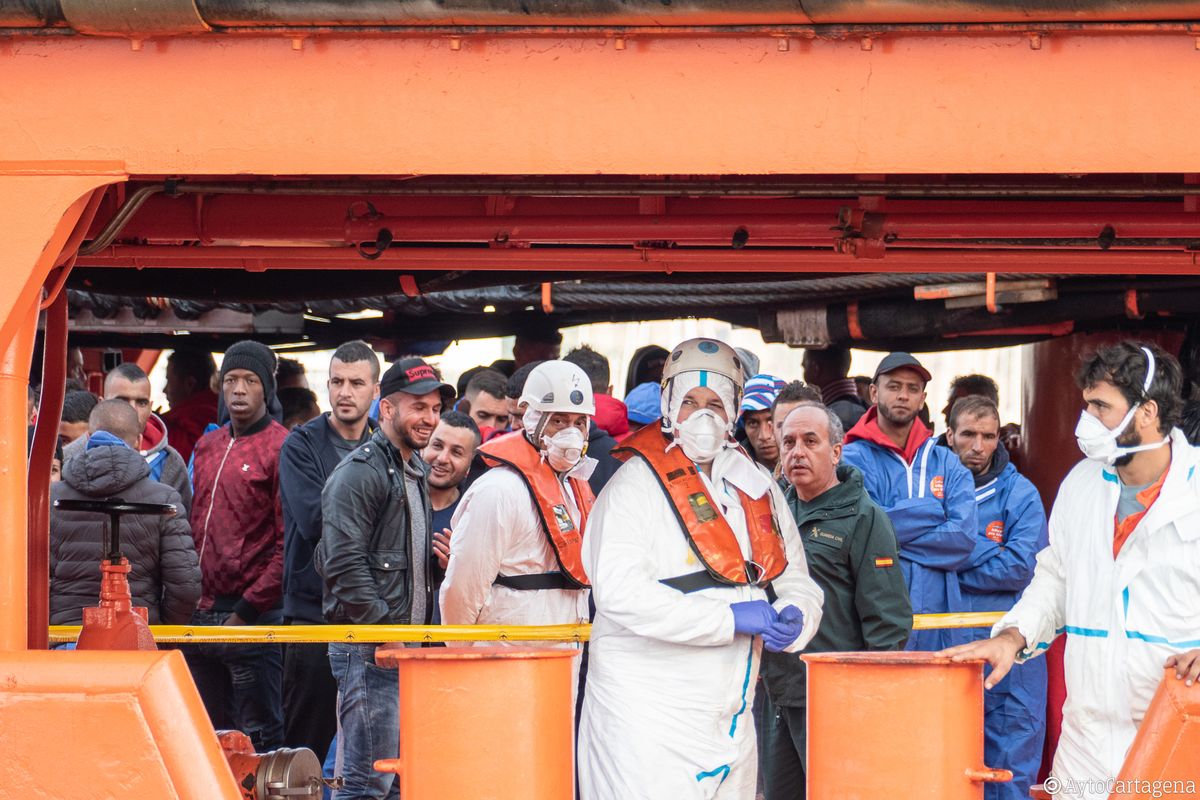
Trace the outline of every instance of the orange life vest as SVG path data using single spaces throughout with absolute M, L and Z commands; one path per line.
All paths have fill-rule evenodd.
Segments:
M 755 568 L 747 561 L 728 522 L 720 513 L 705 485 L 695 464 L 677 447 L 667 450 L 668 441 L 656 423 L 641 428 L 612 451 L 614 456 L 623 461 L 635 454 L 644 459 L 651 468 L 667 496 L 691 547 L 711 577 L 719 583 L 731 585 L 766 584 L 780 575 L 786 567 L 787 561 L 783 538 L 774 516 L 769 491 L 758 499 L 751 499 L 739 490 L 740 501 L 745 515 Z
M 528 441 L 523 432 L 516 431 L 493 439 L 480 447 L 479 452 L 489 466 L 505 465 L 511 468 L 519 474 L 529 491 L 540 519 L 543 531 L 555 554 L 563 575 L 573 588 L 588 588 L 590 584 L 582 564 L 581 550 L 583 529 L 594 501 L 594 496 L 588 482 L 575 478 L 568 478 L 580 515 L 580 524 L 576 525 L 562 501 L 562 486 L 552 468 L 543 461 L 538 450 Z

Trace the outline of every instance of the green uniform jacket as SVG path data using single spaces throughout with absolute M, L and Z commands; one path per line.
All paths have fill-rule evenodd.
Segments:
M 894 530 L 885 512 L 871 500 L 863 487 L 862 474 L 853 466 L 839 466 L 836 473 L 840 483 L 808 503 L 800 500 L 792 486 L 787 489 L 786 498 L 801 535 L 810 574 L 824 593 L 823 614 L 819 629 L 804 652 L 834 652 L 902 649 L 912 628 L 912 608 L 899 561 Z M 763 652 L 762 673 L 772 700 L 779 706 L 807 707 L 806 667 L 797 654 Z

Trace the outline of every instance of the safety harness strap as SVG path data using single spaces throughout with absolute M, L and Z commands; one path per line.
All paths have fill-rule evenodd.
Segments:
M 568 590 L 581 588 L 572 582 L 561 572 L 556 571 L 547 573 L 509 576 L 501 575 L 494 580 L 493 585 L 504 586 L 511 589 L 523 591 L 530 591 L 556 589 Z
M 706 570 L 704 570 L 659 580 L 659 582 L 682 593 L 687 594 L 704 589 L 728 587 L 730 584 L 719 581 Z
M 728 587 L 730 585 L 717 580 L 706 570 L 659 580 L 660 583 L 682 593 L 687 594 L 704 589 Z M 763 587 L 767 594 L 769 602 L 774 603 L 777 596 L 772 584 L 768 583 Z

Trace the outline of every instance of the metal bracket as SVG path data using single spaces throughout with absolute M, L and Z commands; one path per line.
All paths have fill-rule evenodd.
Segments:
M 882 259 L 887 251 L 884 232 L 885 215 L 859 208 L 843 207 L 838 211 L 838 222 L 833 230 L 842 232 L 834 240 L 834 252 L 850 255 L 855 258 Z

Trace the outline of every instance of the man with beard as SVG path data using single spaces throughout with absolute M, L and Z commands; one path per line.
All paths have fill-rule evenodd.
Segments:
M 915 614 L 967 611 L 955 572 L 969 564 L 976 540 L 976 511 L 972 477 L 952 451 L 937 447 L 929 429 L 916 418 L 926 399 L 925 387 L 931 375 L 912 354 L 896 352 L 881 360 L 870 389 L 874 405 L 847 434 L 842 463 L 860 469 L 869 496 L 889 514 L 899 545 L 900 562 Z M 915 631 L 906 643 L 907 650 L 939 650 L 966 640 L 961 629 Z
M 1013 667 L 1043 653 L 1060 633 L 1065 633 L 1065 699 L 1061 732 L 1047 788 L 1054 782 L 1062 797 L 1106 799 L 1161 681 L 1182 679 L 1190 687 L 1200 676 L 1200 644 L 1196 637 L 1200 608 L 1200 456 L 1176 426 L 1181 403 L 1181 372 L 1178 362 L 1156 345 L 1122 341 L 1086 357 L 1076 378 L 1085 404 L 1074 433 L 1085 458 L 1064 478 L 1051 511 L 1049 545 L 1039 553 L 1032 581 L 1014 607 L 992 628 L 992 638 L 946 650 L 955 661 L 983 658 L 993 667 L 984 685 L 991 694 Z
M 957 573 L 963 600 L 971 612 L 1007 612 L 1019 598 L 1033 576 L 1036 555 L 1047 543 L 1046 517 L 1037 489 L 1010 463 L 1007 451 L 1000 441 L 1000 415 L 996 405 L 988 396 L 970 395 L 956 401 L 948 413 L 948 444 L 974 476 L 978 526 L 975 548 L 968 564 Z M 1013 669 L 985 696 L 985 764 L 1013 771 L 1012 782 L 985 784 L 986 800 L 1019 800 L 1028 796 L 1040 766 L 1045 728 L 1047 674 L 1043 659 Z M 988 638 L 986 629 L 973 628 L 966 631 L 972 640 Z
M 328 476 L 345 457 L 367 441 L 376 428 L 367 414 L 379 391 L 379 361 L 373 350 L 363 341 L 350 341 L 339 346 L 332 355 L 327 385 L 332 411 L 295 428 L 284 442 L 280 456 L 280 486 L 284 520 L 284 621 L 291 624 L 323 624 L 322 604 L 323 588 L 321 579 L 313 568 L 313 553 L 322 533 L 321 494 Z M 285 740 L 290 747 L 308 747 L 323 758 L 336 730 L 336 705 L 337 685 L 330 670 L 325 644 L 292 644 L 286 646 L 283 677 L 283 701 L 285 721 Z
M 315 555 L 316 570 L 324 579 L 323 612 L 327 622 L 335 624 L 430 624 L 433 605 L 429 551 L 429 528 L 432 512 L 426 477 L 428 469 L 418 454 L 429 442 L 443 407 L 453 401 L 455 393 L 423 359 L 413 357 L 399 360 L 387 370 L 380 383 L 380 427 L 369 439 L 337 465 L 324 486 L 321 503 L 323 530 Z M 398 756 L 397 672 L 375 667 L 375 644 L 333 643 L 328 649 L 331 668 L 338 685 L 338 742 L 335 772 L 344 778 L 344 786 L 334 793 L 335 800 L 398 797 L 396 775 L 374 771 L 374 761 Z
M 462 497 L 462 485 L 471 469 L 476 450 L 481 442 L 480 430 L 470 416 L 459 412 L 448 412 L 443 415 L 428 444 L 422 452 L 422 457 L 429 466 L 428 484 L 432 510 L 432 549 L 436 561 L 433 592 L 436 596 L 444 579 L 450 553 L 451 521 Z M 440 622 L 440 614 L 435 603 L 435 622 Z

